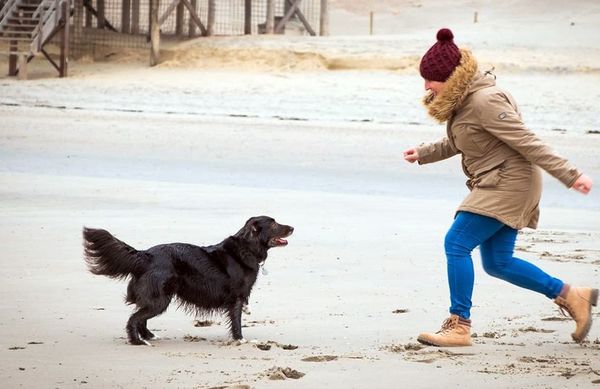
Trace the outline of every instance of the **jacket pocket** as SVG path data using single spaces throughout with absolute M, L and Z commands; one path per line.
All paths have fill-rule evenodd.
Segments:
M 486 188 L 484 189 L 497 188 L 501 181 L 502 177 L 501 175 L 504 164 L 502 164 L 482 174 L 474 179 L 474 186 L 478 188 Z
M 456 146 L 463 154 L 475 157 L 479 157 L 483 155 L 483 151 L 486 147 L 488 142 L 488 136 L 477 129 L 467 125 L 459 124 L 452 127 L 452 139 Z

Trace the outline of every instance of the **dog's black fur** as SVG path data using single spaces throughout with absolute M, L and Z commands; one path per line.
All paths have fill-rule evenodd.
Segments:
M 139 251 L 119 240 L 103 229 L 83 228 L 84 256 L 90 271 L 94 274 L 120 279 L 131 277 L 127 290 L 126 302 L 137 306 L 127 323 L 126 327 L 129 343 L 136 345 L 145 344 L 155 336 L 147 329 L 147 320 L 164 313 L 174 296 L 184 308 L 201 313 L 215 311 L 227 312 L 232 337 L 237 340 L 242 339 L 241 320 L 242 307 L 247 301 L 257 277 L 259 265 L 266 260 L 268 248 L 287 245 L 285 238 L 293 233 L 293 227 L 276 223 L 274 219 L 266 216 L 251 217 L 236 234 L 215 245 L 203 247 L 182 243 L 163 244 Z

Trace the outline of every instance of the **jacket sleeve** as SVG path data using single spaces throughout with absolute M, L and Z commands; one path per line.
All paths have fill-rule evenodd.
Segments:
M 418 162 L 420 164 L 424 164 L 436 162 L 443 160 L 458 154 L 458 150 L 452 145 L 447 137 L 445 137 L 435 142 L 427 144 L 422 144 L 416 148 L 419 157 Z
M 501 93 L 493 93 L 484 104 L 479 105 L 478 114 L 484 129 L 516 151 L 532 163 L 539 166 L 565 185 L 570 188 L 581 174 L 569 161 L 558 155 L 532 132 L 526 128 L 517 110 L 510 102 L 507 96 Z

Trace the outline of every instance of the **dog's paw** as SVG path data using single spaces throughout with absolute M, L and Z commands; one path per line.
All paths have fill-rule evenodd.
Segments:
M 248 341 L 244 338 L 240 339 L 232 339 L 227 342 L 226 345 L 231 346 L 239 346 L 248 343 Z
M 129 344 L 137 346 L 142 345 L 153 347 L 153 345 L 146 340 L 144 339 L 140 339 L 138 340 L 134 340 L 136 341 L 129 340 Z

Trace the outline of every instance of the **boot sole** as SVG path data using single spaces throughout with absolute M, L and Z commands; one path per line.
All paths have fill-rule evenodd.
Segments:
M 591 291 L 589 303 L 590 301 L 589 312 L 589 321 L 587 322 L 585 327 L 580 338 L 576 337 L 574 333 L 572 336 L 573 340 L 579 343 L 583 342 L 583 341 L 587 336 L 591 328 L 592 322 L 591 306 L 597 306 L 597 303 L 599 294 L 599 290 L 598 289 L 594 289 Z
M 417 341 L 422 344 L 426 345 L 439 347 L 438 345 L 433 343 L 420 338 L 417 338 Z
M 433 342 L 425 340 L 426 339 L 417 338 L 417 341 L 422 344 L 430 346 L 439 347 L 465 347 L 472 346 L 472 343 L 468 344 L 462 344 L 458 345 L 458 344 L 453 345 L 441 344 L 437 344 Z

